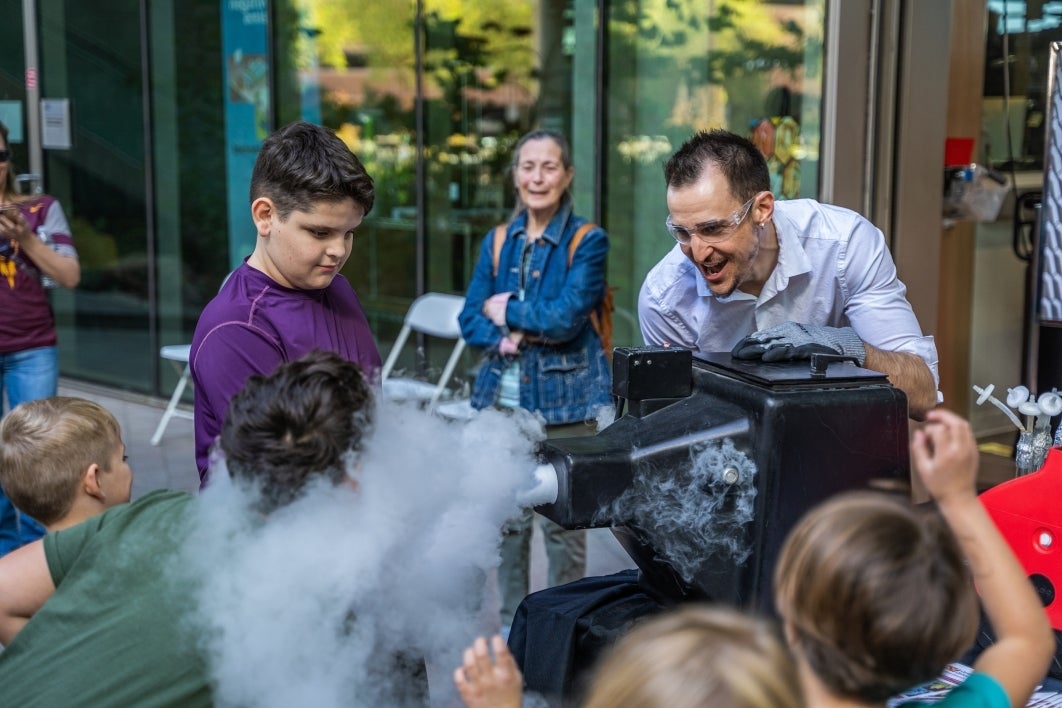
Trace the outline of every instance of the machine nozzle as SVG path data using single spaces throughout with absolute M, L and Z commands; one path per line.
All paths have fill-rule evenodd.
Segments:
M 559 482 L 557 472 L 553 465 L 548 463 L 537 466 L 533 473 L 533 483 L 531 487 L 520 491 L 517 495 L 517 501 L 523 507 L 528 507 L 554 503 L 558 500 Z

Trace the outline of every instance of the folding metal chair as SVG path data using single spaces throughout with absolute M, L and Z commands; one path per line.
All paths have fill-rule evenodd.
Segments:
M 447 385 L 465 347 L 457 319 L 466 299 L 462 296 L 440 293 L 427 293 L 414 300 L 405 316 L 402 328 L 392 347 L 381 372 L 381 383 L 384 397 L 391 400 L 404 401 L 412 400 L 426 402 L 429 409 L 434 409 L 439 400 L 450 397 Z M 407 377 L 391 376 L 402 349 L 413 332 L 456 341 L 440 377 L 434 382 Z
M 174 367 L 180 376 L 161 419 L 150 441 L 151 445 L 155 446 L 159 445 L 165 430 L 173 417 L 192 419 L 193 413 L 178 408 L 183 393 L 190 380 L 190 368 L 188 363 L 190 355 L 190 344 L 168 345 L 160 348 L 160 357 L 169 361 Z

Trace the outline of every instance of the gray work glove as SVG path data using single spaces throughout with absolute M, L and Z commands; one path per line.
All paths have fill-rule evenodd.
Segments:
M 794 322 L 787 322 L 780 325 L 756 332 L 741 340 L 731 352 L 736 359 L 761 359 L 766 362 L 770 362 L 809 359 L 813 353 L 842 354 L 853 358 L 862 366 L 865 361 L 866 354 L 863 342 L 851 327 L 835 327 L 807 325 Z

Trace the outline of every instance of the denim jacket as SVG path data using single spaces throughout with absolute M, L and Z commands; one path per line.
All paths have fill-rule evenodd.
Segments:
M 472 391 L 471 405 L 478 409 L 493 405 L 497 397 L 502 373 L 514 357 L 500 355 L 498 346 L 505 333 L 481 312 L 484 302 L 494 293 L 513 292 L 506 309 L 507 328 L 526 334 L 520 348 L 520 407 L 541 413 L 548 424 L 571 423 L 594 418 L 599 407 L 611 404 L 610 364 L 589 319 L 590 312 L 599 304 L 605 289 L 605 266 L 609 246 L 606 232 L 600 228 L 592 229 L 579 244 L 568 268 L 568 246 L 577 229 L 587 221 L 572 212 L 571 198 L 566 198 L 532 250 L 523 300 L 518 300 L 521 246 L 526 233 L 526 209 L 509 223 L 496 276 L 493 272 L 493 229 L 485 236 L 459 320 L 463 336 L 470 345 L 484 350 L 484 358 Z

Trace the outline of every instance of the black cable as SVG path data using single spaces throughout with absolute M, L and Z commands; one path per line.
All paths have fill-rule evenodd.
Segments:
M 1032 241 L 1036 217 L 1036 208 L 1042 200 L 1042 191 L 1031 191 L 1023 194 L 1015 199 L 1012 229 L 1012 248 L 1016 258 L 1030 263 L 1035 245 Z M 1033 216 L 1029 218 L 1024 218 L 1024 213 L 1031 210 Z

